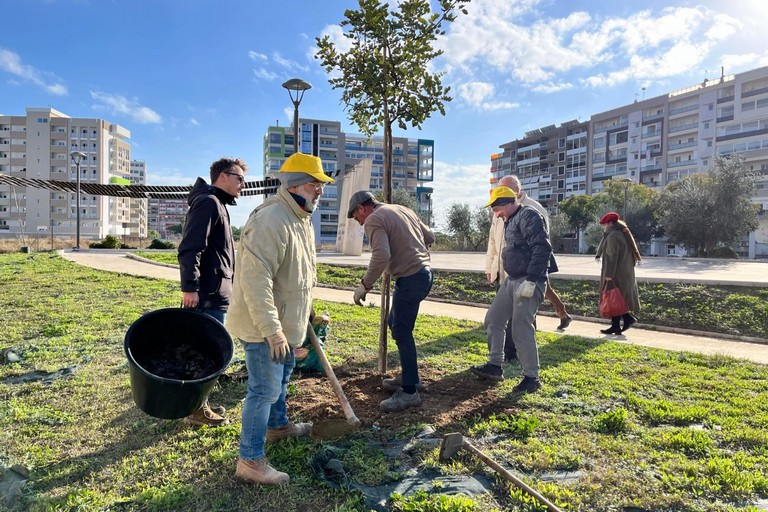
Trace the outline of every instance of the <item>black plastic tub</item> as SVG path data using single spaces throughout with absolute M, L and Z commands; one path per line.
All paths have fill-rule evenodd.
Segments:
M 125 338 L 125 351 L 129 364 L 129 373 L 133 399 L 139 409 L 151 416 L 163 419 L 177 419 L 190 415 L 200 407 L 232 359 L 234 348 L 232 339 L 222 324 L 212 317 L 191 309 L 167 308 L 147 313 L 136 320 L 127 331 Z

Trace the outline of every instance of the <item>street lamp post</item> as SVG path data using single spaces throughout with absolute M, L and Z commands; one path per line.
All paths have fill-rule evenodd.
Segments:
M 299 106 L 303 98 L 304 92 L 312 87 L 309 83 L 298 78 L 292 78 L 283 83 L 281 86 L 288 90 L 289 96 L 294 106 L 294 119 L 293 123 L 294 127 L 294 153 L 299 152 L 299 129 L 298 125 L 299 119 Z
M 88 156 L 84 153 L 79 151 L 74 151 L 69 154 L 76 166 L 76 242 L 76 246 L 73 250 L 79 251 L 80 247 L 80 165 L 82 160 Z
M 624 191 L 623 205 L 622 218 L 626 219 L 627 202 L 628 188 L 633 181 L 627 178 L 624 178 L 619 181 L 623 185 Z

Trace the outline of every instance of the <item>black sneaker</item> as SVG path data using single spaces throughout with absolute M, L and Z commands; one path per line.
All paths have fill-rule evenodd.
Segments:
M 503 375 L 503 371 L 501 367 L 490 363 L 485 364 L 481 366 L 470 367 L 470 371 L 474 374 L 482 379 L 494 381 L 498 382 L 504 379 Z
M 537 378 L 525 376 L 521 382 L 513 388 L 513 392 L 522 392 L 529 393 L 534 392 L 538 390 L 542 387 L 541 381 Z
M 517 351 L 513 341 L 506 341 L 504 348 L 504 362 L 511 362 L 517 359 Z

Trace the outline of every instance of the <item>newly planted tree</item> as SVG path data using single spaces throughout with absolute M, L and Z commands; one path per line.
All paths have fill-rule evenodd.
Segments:
M 448 95 L 450 88 L 442 84 L 443 73 L 431 71 L 430 62 L 444 52 L 434 46 L 438 36 L 444 35 L 444 25 L 454 21 L 460 12 L 466 14 L 465 6 L 470 0 L 439 0 L 437 10 L 432 12 L 429 0 L 402 0 L 392 11 L 388 3 L 377 0 L 359 0 L 359 9 L 347 9 L 341 27 L 350 44 L 349 50 L 341 51 L 328 35 L 316 39 L 318 47 L 316 57 L 328 73 L 334 73 L 329 81 L 334 89 L 342 89 L 342 99 L 350 119 L 364 134 L 371 136 L 381 127 L 383 132 L 384 196 L 389 203 L 392 199 L 392 158 L 393 152 L 392 125 L 397 124 L 402 130 L 410 126 L 418 129 L 436 110 L 445 115 L 445 104 L 453 99 Z M 380 332 L 379 370 L 386 372 L 386 323 L 389 301 L 389 277 L 386 272 L 382 277 L 382 310 Z

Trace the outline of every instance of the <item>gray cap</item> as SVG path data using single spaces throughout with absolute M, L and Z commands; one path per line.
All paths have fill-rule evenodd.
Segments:
M 359 205 L 371 200 L 375 201 L 375 197 L 370 191 L 366 190 L 362 190 L 354 193 L 350 199 L 347 217 L 352 218 L 355 210 Z
M 304 172 L 281 172 L 277 174 L 282 185 L 287 189 L 294 187 L 300 186 L 310 182 L 315 181 L 315 178 L 311 175 Z

